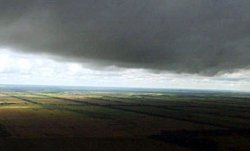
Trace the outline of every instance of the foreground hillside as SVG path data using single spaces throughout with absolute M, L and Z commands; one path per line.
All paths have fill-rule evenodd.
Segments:
M 178 92 L 140 92 L 86 91 L 75 90 L 68 91 L 64 90 L 48 91 L 14 90 L 2 89 L 0 93 L 0 150 L 51 150 L 55 151 L 68 150 L 157 150 L 189 151 L 193 150 L 197 151 L 202 150 L 206 151 L 219 150 L 249 150 L 250 132 L 250 95 L 237 93 L 226 93 L 182 91 Z

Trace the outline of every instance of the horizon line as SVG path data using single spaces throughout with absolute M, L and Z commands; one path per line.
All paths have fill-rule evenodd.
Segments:
M 250 93 L 250 91 L 236 90 L 232 90 L 214 89 L 207 89 L 189 88 L 173 88 L 151 87 L 153 88 L 147 87 L 125 87 L 107 86 L 97 86 L 79 85 L 62 85 L 50 84 L 52 85 L 44 84 L 1 84 L 0 82 L 0 89 L 2 85 L 3 86 L 9 86 L 13 87 L 17 86 L 22 87 L 58 87 L 77 88 L 91 88 L 94 90 L 116 90 L 114 89 L 119 90 L 156 90 L 161 91 L 159 90 L 172 91 L 193 91 L 214 92 L 229 92 L 234 93 L 232 92 L 239 93 Z

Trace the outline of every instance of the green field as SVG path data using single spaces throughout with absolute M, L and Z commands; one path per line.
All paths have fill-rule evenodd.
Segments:
M 0 89 L 0 150 L 51 150 L 55 151 L 68 150 L 141 150 L 200 151 L 202 150 L 207 151 L 217 150 L 228 151 L 234 150 L 245 151 L 250 149 L 250 95 L 246 93 L 216 92 L 194 91 L 136 91 L 88 90 L 75 89 L 43 88 L 41 89 L 23 88 L 14 89 L 5 87 Z

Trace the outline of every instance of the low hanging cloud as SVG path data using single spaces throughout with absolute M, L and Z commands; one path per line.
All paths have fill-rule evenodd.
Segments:
M 5 47 L 10 47 L 16 50 L 33 53 L 45 53 L 69 61 L 75 61 L 85 63 L 90 63 L 95 66 L 116 66 L 130 68 L 143 68 L 158 71 L 168 71 L 180 73 L 186 73 L 208 75 L 214 75 L 220 73 L 230 72 L 240 69 L 249 69 L 250 61 L 250 0 L 184 0 L 180 1 L 174 0 L 65 0 L 0 0 L 0 46 Z

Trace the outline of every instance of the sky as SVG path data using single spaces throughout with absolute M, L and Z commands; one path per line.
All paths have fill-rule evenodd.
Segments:
M 16 84 L 39 85 L 77 86 L 111 87 L 124 87 L 147 88 L 185 89 L 203 89 L 220 90 L 243 91 L 250 91 L 250 70 L 241 70 L 237 72 L 208 77 L 209 76 L 201 76 L 197 74 L 185 74 L 166 72 L 157 73 L 149 70 L 137 68 L 125 68 L 110 66 L 101 69 L 99 68 L 93 68 L 89 65 L 76 62 L 55 61 L 54 59 L 46 55 L 42 55 L 22 53 L 10 49 L 2 48 L 0 51 L 0 84 Z
M 250 91 L 250 10 L 250 0 L 184 0 L 180 1 L 172 0 L 68 0 L 0 0 L 0 83 L 7 84 L 29 84 L 62 85 L 127 87 L 174 88 L 208 89 Z

